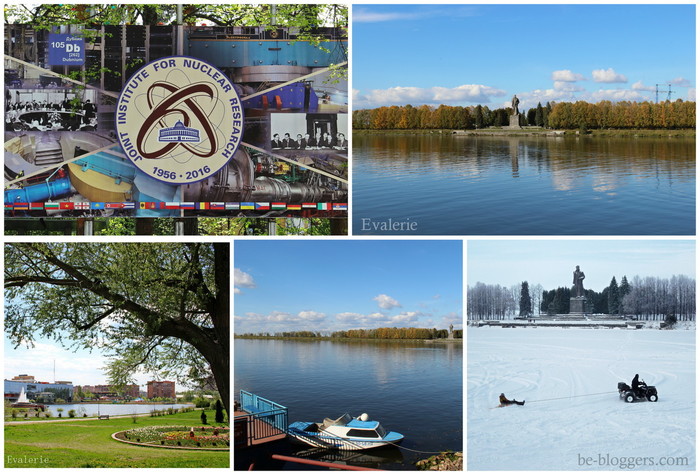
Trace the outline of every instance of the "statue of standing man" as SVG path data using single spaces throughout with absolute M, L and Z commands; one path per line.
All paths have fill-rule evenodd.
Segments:
M 585 274 L 580 269 L 578 265 L 577 265 L 573 275 L 574 293 L 573 297 L 584 297 L 585 295 L 583 284 L 583 280 L 585 279 Z
M 518 107 L 519 103 L 519 100 L 515 94 L 512 99 L 512 108 L 513 110 L 512 115 L 518 115 L 519 113 Z

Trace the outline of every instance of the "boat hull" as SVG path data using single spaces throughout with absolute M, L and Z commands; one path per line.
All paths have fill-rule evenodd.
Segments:
M 400 434 L 394 433 L 389 433 L 387 438 L 374 440 L 343 438 L 317 432 L 304 431 L 301 427 L 305 427 L 310 424 L 306 422 L 298 423 L 299 422 L 289 425 L 288 434 L 292 440 L 315 447 L 352 451 L 367 450 L 399 444 L 403 438 Z

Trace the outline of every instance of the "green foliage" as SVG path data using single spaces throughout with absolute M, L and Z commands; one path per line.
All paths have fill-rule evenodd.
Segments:
M 207 416 L 205 412 L 206 411 L 202 411 L 200 417 L 201 422 L 203 425 L 207 425 Z
M 224 422 L 225 418 L 224 414 L 223 407 L 220 400 L 217 400 L 215 406 L 215 419 L 216 423 L 220 424 Z
M 68 416 L 71 418 L 75 418 L 76 414 L 76 411 L 73 409 L 72 409 L 68 411 Z

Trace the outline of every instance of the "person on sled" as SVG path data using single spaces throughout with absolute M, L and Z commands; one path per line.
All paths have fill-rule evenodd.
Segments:
M 515 400 L 511 400 L 507 399 L 503 392 L 500 396 L 499 399 L 501 407 L 502 406 L 506 406 L 514 404 L 521 405 L 521 406 L 525 404 L 525 401 L 520 402 Z

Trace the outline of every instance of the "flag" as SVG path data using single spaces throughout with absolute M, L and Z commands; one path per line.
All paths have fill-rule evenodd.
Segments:
M 276 210 L 283 210 L 287 208 L 287 207 L 286 203 L 274 202 L 272 203 L 271 204 L 271 209 Z
M 122 205 L 122 209 L 135 209 L 135 202 L 123 202 Z
M 255 205 L 255 209 L 258 210 L 269 210 L 270 208 L 270 203 L 268 202 L 256 202 Z
M 59 209 L 60 207 L 59 203 L 57 202 L 47 202 L 45 203 L 44 204 L 44 208 L 48 210 L 49 209 Z
M 156 207 L 156 203 L 154 202 L 140 202 L 140 209 L 155 209 Z
M 179 209 L 181 205 L 177 202 L 160 202 L 160 209 Z
M 317 206 L 318 206 L 317 209 L 326 211 L 330 210 L 330 203 L 318 203 Z
M 302 208 L 308 209 L 307 208 L 315 209 L 317 208 L 317 204 L 315 203 L 302 203 Z
M 347 210 L 347 203 L 333 203 L 332 205 L 332 209 L 335 210 Z
M 301 204 L 288 204 L 287 207 L 288 210 L 301 210 Z
M 226 209 L 226 206 L 224 202 L 211 202 L 210 205 L 209 209 L 216 210 L 222 210 Z
M 32 202 L 34 203 L 30 203 L 30 209 L 33 210 L 43 210 L 44 208 L 44 204 L 41 202 Z
M 179 203 L 179 209 L 195 209 L 195 203 L 193 202 L 183 202 Z
M 123 203 L 119 202 L 117 203 L 105 203 L 105 208 L 108 209 L 120 209 L 123 207 Z
M 23 202 L 15 202 L 14 205 L 14 210 L 29 210 L 29 203 Z
M 91 205 L 91 209 L 101 210 L 105 209 L 105 203 L 103 202 L 92 202 Z
M 82 210 L 89 210 L 90 208 L 90 202 L 76 202 L 74 206 L 75 209 Z
M 251 210 L 255 209 L 255 203 L 251 202 L 244 202 L 240 203 L 240 209 L 245 210 Z
M 61 202 L 59 206 L 60 206 L 60 209 L 65 210 L 70 210 L 74 209 L 74 203 L 72 202 Z M 15 205 L 15 209 L 17 209 L 17 202 Z
M 9 211 L 13 210 L 13 203 L 5 203 L 5 211 Z
M 225 209 L 228 210 L 236 210 L 240 209 L 240 203 L 236 202 L 226 202 L 225 205 Z
M 199 202 L 197 205 L 197 209 L 202 210 L 206 210 L 210 208 L 210 206 L 209 202 Z

